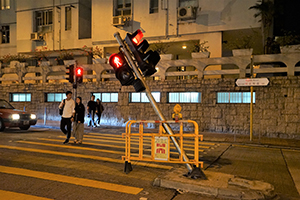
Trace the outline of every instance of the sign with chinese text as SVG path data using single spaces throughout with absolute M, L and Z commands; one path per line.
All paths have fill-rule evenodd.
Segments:
M 154 146 L 154 159 L 157 160 L 163 160 L 167 161 L 169 156 L 168 148 L 169 142 L 169 138 L 167 137 L 155 137 Z
M 236 85 L 239 86 L 267 86 L 269 83 L 269 79 L 267 78 L 247 78 L 245 79 L 237 79 L 236 81 Z

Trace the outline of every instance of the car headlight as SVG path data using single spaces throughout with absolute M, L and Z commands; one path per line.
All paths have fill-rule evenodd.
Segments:
M 32 119 L 36 119 L 36 115 L 35 114 L 31 114 L 30 117 Z
M 20 119 L 20 115 L 18 114 L 12 114 L 12 119 L 15 120 L 19 120 Z

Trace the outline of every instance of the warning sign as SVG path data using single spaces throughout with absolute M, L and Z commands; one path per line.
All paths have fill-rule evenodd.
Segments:
M 169 142 L 168 141 L 168 137 L 155 137 L 154 152 L 155 156 L 154 154 L 154 159 L 157 160 L 163 160 L 167 161 L 168 159 L 169 154 L 168 149 Z

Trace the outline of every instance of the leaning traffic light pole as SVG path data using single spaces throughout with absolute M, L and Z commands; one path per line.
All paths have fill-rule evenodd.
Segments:
M 138 79 L 141 81 L 144 86 L 146 94 L 150 102 L 156 113 L 162 121 L 166 121 L 166 119 L 159 108 L 149 88 L 144 80 L 142 75 L 137 66 L 135 62 L 136 61 L 141 70 L 144 74 L 146 76 L 152 75 L 154 70 L 156 73 L 155 66 L 160 58 L 157 58 L 157 54 L 153 52 L 147 53 L 143 55 L 141 52 L 144 52 L 147 48 L 143 47 L 142 51 L 139 49 L 135 52 L 134 47 L 130 47 L 131 43 L 134 39 L 134 35 L 129 35 L 125 41 L 134 55 L 135 61 L 132 58 L 130 53 L 122 39 L 118 31 L 114 36 L 119 44 L 120 45 L 120 49 L 123 53 Z M 180 155 L 182 154 L 184 161 L 188 162 L 189 160 L 185 153 L 181 151 L 179 144 L 176 138 L 171 135 L 175 135 L 174 134 L 169 124 L 165 123 L 163 125 L 168 134 L 172 136 L 170 137 Z M 199 169 L 193 170 L 190 164 L 186 163 L 187 168 L 191 177 L 196 178 L 205 176 L 201 170 L 199 174 Z M 151 56 L 155 58 L 151 60 L 146 62 L 145 61 Z M 144 43 L 143 45 L 148 47 L 149 45 Z

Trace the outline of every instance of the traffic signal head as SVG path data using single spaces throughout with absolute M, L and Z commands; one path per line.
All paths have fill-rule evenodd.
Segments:
M 135 76 L 134 76 L 131 68 L 129 67 L 125 58 L 121 52 L 117 53 L 115 53 L 110 56 L 109 61 L 110 64 L 114 69 L 116 77 L 120 82 L 123 85 L 132 85 L 133 81 L 135 80 Z
M 67 69 L 66 74 L 69 76 L 65 79 L 69 80 L 70 83 L 73 83 L 74 81 L 74 65 L 70 65 L 65 68 Z
M 79 67 L 78 66 L 75 70 L 76 83 L 82 83 L 83 81 L 83 68 Z
M 158 52 L 149 50 L 151 51 L 146 52 L 149 46 L 149 44 L 146 40 L 142 40 L 143 36 L 143 35 L 142 31 L 138 29 L 135 33 L 131 34 L 127 33 L 126 38 L 125 36 L 125 41 L 133 54 L 137 62 L 139 67 L 145 76 L 150 76 L 156 72 L 155 65 L 159 62 L 160 58 Z

